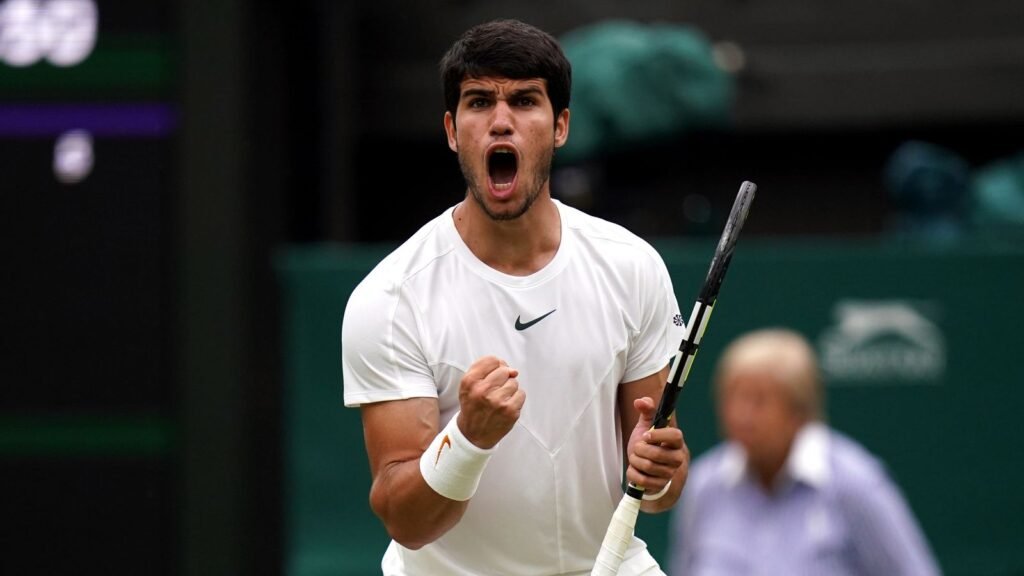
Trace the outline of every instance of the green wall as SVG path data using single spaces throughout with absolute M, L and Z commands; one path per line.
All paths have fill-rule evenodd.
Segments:
M 995 250 L 972 246 L 948 250 L 815 240 L 797 243 L 741 242 L 720 295 L 719 304 L 679 406 L 680 420 L 693 453 L 699 455 L 718 440 L 708 378 L 717 355 L 729 339 L 750 328 L 781 324 L 800 330 L 820 348 L 827 374 L 827 412 L 831 424 L 862 442 L 885 461 L 913 507 L 947 575 L 1007 575 L 1024 573 L 1024 432 L 1018 421 L 1024 378 L 1017 327 L 1024 324 L 1024 250 Z M 388 539 L 368 507 L 369 476 L 358 411 L 343 408 L 339 347 L 340 321 L 349 292 L 389 249 L 318 246 L 281 252 L 277 266 L 283 287 L 286 373 L 286 572 L 292 576 L 379 573 L 378 564 Z M 669 268 L 682 309 L 688 310 L 701 284 L 714 246 L 708 242 L 655 241 Z M 642 516 L 638 530 L 659 559 L 667 555 L 669 515 Z

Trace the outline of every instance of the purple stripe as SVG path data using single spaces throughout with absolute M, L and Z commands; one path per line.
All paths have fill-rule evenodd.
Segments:
M 118 104 L 102 105 L 94 104 L 72 105 L 0 105 L 0 136 L 20 136 L 35 137 L 54 136 L 73 129 L 84 129 L 96 136 L 135 137 L 158 137 L 168 135 L 176 125 L 176 111 L 168 104 L 146 103 L 142 104 Z

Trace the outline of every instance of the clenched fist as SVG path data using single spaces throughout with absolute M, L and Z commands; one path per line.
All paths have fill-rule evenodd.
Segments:
M 458 417 L 458 425 L 464 436 L 479 448 L 488 449 L 496 445 L 512 428 L 518 419 L 525 401 L 525 392 L 520 388 L 517 379 L 518 371 L 508 366 L 506 362 L 494 356 L 485 356 L 475 361 L 466 372 L 460 382 L 459 398 L 461 411 Z

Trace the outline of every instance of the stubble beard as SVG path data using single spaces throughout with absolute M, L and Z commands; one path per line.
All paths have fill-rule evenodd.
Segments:
M 483 188 L 478 181 L 462 153 L 458 152 L 458 159 L 461 170 L 472 198 L 488 217 L 493 221 L 509 221 L 517 219 L 525 214 L 536 200 L 544 186 L 549 181 L 554 149 L 553 145 L 547 150 L 543 151 L 535 176 L 527 189 L 523 199 L 519 206 L 509 211 L 499 213 L 492 210 L 486 203 Z

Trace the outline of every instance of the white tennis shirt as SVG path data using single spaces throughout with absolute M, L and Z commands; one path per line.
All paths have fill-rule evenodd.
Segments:
M 458 392 L 462 374 L 481 356 L 496 355 L 517 370 L 526 399 L 519 421 L 498 446 L 461 521 L 438 540 L 414 552 L 392 541 L 382 564 L 385 575 L 544 575 L 589 573 L 614 509 L 622 496 L 623 442 L 618 420 L 617 391 L 619 384 L 648 376 L 667 366 L 683 334 L 682 320 L 665 265 L 651 245 L 621 227 L 557 202 L 562 228 L 561 241 L 555 257 L 542 270 L 525 277 L 508 276 L 481 263 L 464 244 L 455 227 L 451 208 L 430 222 L 382 261 L 356 288 L 347 304 L 341 333 L 345 406 L 418 397 L 437 397 L 442 428 L 459 409 Z M 655 565 L 643 542 L 635 538 L 622 574 L 638 573 Z

